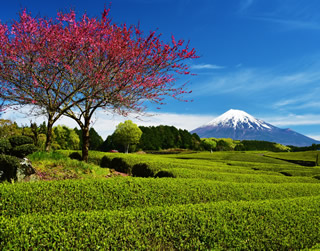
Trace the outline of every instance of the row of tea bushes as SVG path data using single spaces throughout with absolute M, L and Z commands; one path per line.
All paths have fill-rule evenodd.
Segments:
M 30 250 L 35 248 L 39 249 L 70 250 L 107 250 L 112 249 L 135 250 L 166 250 L 170 249 L 197 250 L 211 249 L 264 250 L 293 250 L 316 247 L 319 243 L 320 221 L 320 196 L 278 200 L 223 202 L 154 207 L 109 211 L 111 210 L 102 210 L 83 212 L 63 212 L 58 214 L 38 215 L 31 214 L 8 218 L 4 216 L 0 216 L 0 234 L 1 238 L 0 249 L 5 250 Z
M 110 168 L 120 172 L 124 172 L 137 177 L 154 177 L 160 170 L 171 175 L 164 175 L 169 177 L 196 178 L 201 178 L 240 182 L 268 182 L 272 183 L 287 182 L 319 182 L 312 178 L 320 176 L 320 169 L 312 167 L 303 167 L 285 162 L 261 156 L 261 154 L 243 153 L 215 153 L 211 154 L 205 153 L 157 156 L 158 155 L 143 155 L 121 154 L 109 154 L 98 152 L 92 152 L 89 157 L 94 158 L 95 162 L 99 162 L 100 166 Z M 298 178 L 288 180 L 286 176 L 295 176 Z M 265 177 L 266 175 L 279 176 L 279 178 Z M 244 161 L 235 161 L 236 155 Z M 305 179 L 301 177 L 311 177 Z
M 0 195 L 1 199 L 0 208 L 0 215 L 8 217 L 19 216 L 25 214 L 36 214 L 63 213 L 77 211 L 104 210 L 102 209 L 115 210 L 119 209 L 184 204 L 192 204 L 223 201 L 241 201 L 272 199 L 280 199 L 307 196 L 316 196 L 320 195 L 320 184 L 294 183 L 271 184 L 263 183 L 242 183 L 220 182 L 197 179 L 155 179 L 133 178 L 119 178 L 103 180 L 105 179 L 70 180 L 47 182 L 21 183 L 13 185 L 9 184 L 0 184 Z
M 289 177 L 283 174 L 278 173 L 272 174 L 262 174 L 258 172 L 255 174 L 241 174 L 237 173 L 206 171 L 181 168 L 175 168 L 170 170 L 175 177 L 183 178 L 196 179 L 202 179 L 219 181 L 228 182 L 251 183 L 320 183 L 318 176 L 309 177 L 291 176 Z

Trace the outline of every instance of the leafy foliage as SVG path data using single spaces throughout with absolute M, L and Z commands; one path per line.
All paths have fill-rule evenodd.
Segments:
M 132 168 L 132 175 L 135 177 L 153 177 L 155 176 L 155 172 L 148 164 L 144 163 L 138 163 L 140 164 L 135 164 Z
M 16 179 L 16 176 L 17 170 L 20 165 L 20 160 L 16 157 L 8 155 L 0 154 L 0 179 L 1 181 L 5 181 L 5 180 L 10 182 L 12 180 Z
M 148 150 L 157 150 L 175 148 L 192 149 L 197 150 L 201 148 L 200 143 L 200 138 L 195 134 L 190 134 L 187 130 L 178 129 L 173 126 L 167 126 L 159 125 L 161 126 L 153 127 L 155 126 L 147 127 L 141 126 L 139 127 L 142 133 L 137 149 Z M 120 146 L 114 136 L 115 135 L 109 136 L 103 144 L 102 151 L 109 151 L 113 149 L 120 149 Z
M 124 173 L 131 173 L 131 166 L 122 158 L 120 158 L 116 157 L 111 160 L 111 168 L 116 170 L 117 171 Z
M 175 176 L 172 172 L 164 170 L 162 170 L 158 172 L 155 176 L 157 178 L 161 178 L 166 177 L 175 178 Z
M 70 159 L 80 160 L 78 161 L 82 160 L 82 157 L 80 153 L 76 152 L 72 152 L 69 156 Z
M 80 139 L 78 135 L 74 130 L 69 128 L 66 126 L 57 125 L 59 126 L 53 128 L 53 141 L 52 145 L 55 150 L 62 149 L 69 150 L 76 150 L 80 149 Z
M 113 139 L 116 143 L 121 144 L 124 148 L 124 153 L 128 153 L 130 145 L 133 145 L 138 144 L 142 134 L 142 132 L 139 127 L 130 120 L 127 120 L 123 123 L 119 123 L 116 128 L 115 132 L 113 134 Z
M 12 147 L 9 140 L 5 138 L 1 138 L 0 141 L 0 154 L 8 154 L 10 151 Z
M 276 143 L 264 141 L 250 140 L 242 140 L 240 144 L 235 147 L 235 150 L 244 151 L 258 151 L 260 150 L 276 152 L 281 152 L 290 151 L 290 147 L 289 147 Z
M 11 155 L 15 156 L 19 158 L 23 158 L 30 154 L 31 154 L 39 150 L 34 144 L 22 144 L 24 145 L 20 145 L 13 148 L 11 152 Z
M 33 142 L 32 138 L 31 138 L 27 136 L 19 135 L 15 135 L 17 136 L 13 136 L 9 138 L 10 143 L 13 148 L 17 146 L 20 146 L 26 144 L 33 144 Z
M 103 156 L 100 163 L 100 166 L 104 168 L 112 168 L 112 164 L 110 163 L 112 163 L 112 159 L 107 156 Z
M 9 121 L 11 120 L 0 119 L 0 137 L 1 139 L 6 138 L 8 138 L 14 135 L 20 134 L 18 126 L 15 122 Z

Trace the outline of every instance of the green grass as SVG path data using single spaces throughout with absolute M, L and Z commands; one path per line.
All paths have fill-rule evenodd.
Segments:
M 36 152 L 28 156 L 37 172 L 37 178 L 41 180 L 51 180 L 72 179 L 76 179 L 88 177 L 101 177 L 105 176 L 109 174 L 109 170 L 101 168 L 97 165 L 76 160 L 72 160 L 65 155 L 58 152 Z
M 48 174 L 38 181 L 11 184 L 7 183 L 0 184 L 0 250 L 55 249 L 72 250 L 106 250 L 113 249 L 136 250 L 264 250 L 294 250 L 320 247 L 320 168 L 297 165 L 281 159 L 308 161 L 314 157 L 314 152 L 294 153 L 246 152 L 232 152 L 161 154 L 119 154 L 97 152 L 93 151 L 89 153 L 89 163 L 69 159 L 68 155 L 74 151 L 59 151 L 50 153 L 35 153 L 29 157 L 40 175 L 43 173 Z M 121 157 L 132 166 L 139 163 L 146 163 L 154 170 L 165 170 L 174 174 L 176 178 L 148 178 L 118 177 L 106 178 L 110 170 L 98 166 L 103 155 L 110 158 Z

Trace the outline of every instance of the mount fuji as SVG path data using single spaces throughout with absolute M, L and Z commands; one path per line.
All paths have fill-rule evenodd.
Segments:
M 191 133 L 196 133 L 202 138 L 208 138 L 212 137 L 217 138 L 231 138 L 235 140 L 259 140 L 279 143 L 284 145 L 305 146 L 309 146 L 313 144 L 320 144 L 320 142 L 289 129 L 282 129 L 267 123 L 263 120 L 257 119 L 244 111 L 232 109 L 204 125 L 191 131 Z

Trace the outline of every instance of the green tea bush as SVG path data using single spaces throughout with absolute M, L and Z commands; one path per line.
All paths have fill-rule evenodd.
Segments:
M 111 162 L 111 168 L 114 169 L 119 172 L 130 174 L 131 172 L 131 167 L 124 159 L 116 157 L 117 158 L 113 158 Z
M 99 210 L 83 212 L 66 212 L 59 214 L 38 215 L 29 214 L 18 217 L 0 217 L 1 232 L 0 250 L 16 250 L 37 248 L 47 250 L 58 250 L 62 249 L 71 250 L 108 250 L 112 249 L 137 250 L 270 250 L 298 250 L 315 247 L 319 242 L 320 223 L 319 219 L 320 211 L 320 196 L 280 200 L 258 201 L 246 201 L 209 203 L 153 207 L 128 209 L 119 211 Z
M 103 157 L 100 162 L 100 166 L 104 168 L 111 168 L 112 166 L 112 159 L 107 156 L 103 156 Z
M 155 176 L 155 178 L 159 178 L 168 177 L 175 178 L 175 176 L 172 172 L 164 170 L 162 170 L 158 172 Z
M 82 157 L 80 153 L 76 152 L 72 152 L 69 156 L 70 159 L 73 159 L 81 161 L 82 159 Z
M 34 143 L 32 138 L 31 138 L 27 136 L 19 135 L 15 135 L 17 136 L 13 136 L 9 138 L 9 140 L 13 148 L 17 146 L 23 145 L 26 144 L 32 144 Z
M 272 199 L 283 199 L 307 196 L 320 196 L 320 184 L 302 183 L 283 183 L 279 184 L 220 182 L 210 180 L 196 179 L 151 179 L 127 177 L 127 178 L 118 177 L 110 179 L 96 179 L 66 180 L 45 182 L 25 183 L 18 183 L 14 185 L 0 183 L 1 198 L 0 209 L 0 214 L 9 217 L 16 216 L 20 216 L 24 214 L 41 214 L 71 212 L 71 211 L 110 210 L 119 210 L 131 208 L 185 204 L 193 204 L 224 201 L 241 201 Z M 316 182 L 319 180 L 312 179 Z
M 5 180 L 10 182 L 12 179 L 16 179 L 17 168 L 18 169 L 20 165 L 20 160 L 16 157 L 8 155 L 0 154 L 0 174 L 1 172 L 0 179 L 1 181 L 5 181 Z
M 33 144 L 22 144 L 24 145 L 20 145 L 13 148 L 11 152 L 11 155 L 15 156 L 19 158 L 23 158 L 30 154 L 34 153 L 34 152 L 38 151 L 38 147 L 37 147 Z
M 135 177 L 153 177 L 155 176 L 155 172 L 148 164 L 144 163 L 138 163 L 140 164 L 135 164 L 132 168 L 132 175 Z
M 4 138 L 2 139 L 0 139 L 0 154 L 8 154 L 10 151 L 12 147 L 9 140 Z

